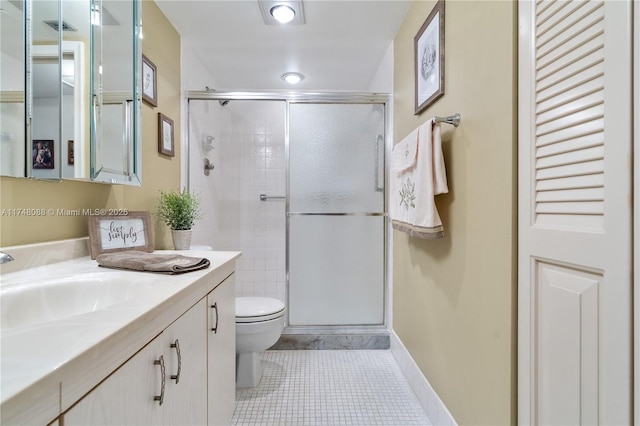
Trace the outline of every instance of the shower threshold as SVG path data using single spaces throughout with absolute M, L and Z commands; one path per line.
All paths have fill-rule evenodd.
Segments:
M 278 342 L 269 349 L 280 350 L 357 350 L 390 349 L 390 337 L 389 330 L 383 326 L 371 326 L 367 327 L 357 326 L 286 326 Z

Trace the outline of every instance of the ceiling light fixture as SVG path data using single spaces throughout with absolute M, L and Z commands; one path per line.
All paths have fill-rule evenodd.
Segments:
M 305 25 L 305 20 L 303 0 L 258 0 L 258 4 L 265 24 L 280 26 L 284 24 L 291 25 Z
M 283 24 L 287 23 L 293 20 L 295 16 L 295 11 L 290 7 L 286 5 L 276 5 L 270 9 L 270 14 L 279 22 Z
M 301 74 L 296 72 L 289 72 L 282 75 L 281 78 L 288 83 L 294 85 L 298 83 L 304 79 L 304 75 Z

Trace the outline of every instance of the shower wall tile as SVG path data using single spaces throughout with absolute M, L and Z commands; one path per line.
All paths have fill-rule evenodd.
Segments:
M 202 132 L 213 134 L 216 139 L 213 153 L 216 157 L 216 168 L 208 179 L 201 176 L 199 164 L 203 161 L 203 153 L 196 149 L 191 139 L 191 164 L 190 177 L 192 188 L 209 192 L 203 199 L 203 208 L 206 214 L 194 235 L 194 244 L 206 244 L 220 250 L 239 250 L 244 253 L 237 263 L 236 289 L 238 295 L 274 297 L 286 301 L 285 244 L 285 204 L 283 200 L 259 201 L 259 193 L 277 196 L 285 195 L 286 186 L 285 133 L 284 103 L 280 102 L 256 101 L 232 101 L 224 108 L 212 100 L 207 104 L 190 106 L 191 128 L 193 133 Z

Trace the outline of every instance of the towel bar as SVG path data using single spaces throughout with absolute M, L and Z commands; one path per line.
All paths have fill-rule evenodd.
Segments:
M 444 117 L 435 117 L 435 122 L 438 123 L 445 123 L 450 124 L 456 127 L 458 127 L 460 123 L 461 117 L 462 116 L 458 113 L 455 114 L 450 116 Z
M 260 201 L 266 201 L 270 199 L 286 199 L 286 197 L 284 196 L 269 196 L 265 194 L 260 194 Z

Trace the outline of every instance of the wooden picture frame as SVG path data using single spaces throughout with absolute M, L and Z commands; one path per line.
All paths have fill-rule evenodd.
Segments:
M 74 140 L 68 140 L 67 143 L 67 165 L 73 165 L 75 164 L 74 153 Z
M 172 119 L 162 113 L 158 113 L 158 149 L 159 153 L 173 157 L 175 155 L 174 144 L 174 123 Z
M 55 169 L 55 144 L 54 140 L 50 140 L 34 139 L 32 142 L 32 168 L 40 170 L 47 169 Z
M 142 99 L 149 104 L 157 108 L 157 66 L 143 54 L 142 59 L 141 71 L 142 77 Z
M 444 0 L 439 0 L 432 10 L 414 38 L 415 98 L 415 115 L 418 115 L 444 94 L 445 67 L 444 69 L 445 51 L 445 7 Z
M 115 210 L 111 213 L 120 212 L 124 213 L 121 215 L 103 215 L 89 216 L 88 222 L 91 257 L 94 260 L 99 254 L 129 250 L 136 250 L 150 252 L 154 251 L 151 229 L 150 213 L 147 211 L 137 211 Z

